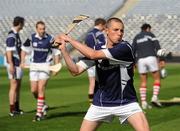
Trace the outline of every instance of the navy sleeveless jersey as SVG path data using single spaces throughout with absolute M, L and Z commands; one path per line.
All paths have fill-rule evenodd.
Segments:
M 19 66 L 20 65 L 20 61 L 21 47 L 21 40 L 19 35 L 13 28 L 10 32 L 9 30 L 8 36 L 6 40 L 6 51 L 12 51 L 12 57 L 13 63 L 15 66 Z

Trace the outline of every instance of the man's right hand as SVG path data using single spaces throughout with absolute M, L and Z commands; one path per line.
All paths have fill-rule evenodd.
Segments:
M 65 51 L 66 49 L 66 45 L 65 41 L 61 40 L 61 45 L 59 45 L 59 49 L 62 51 Z
M 58 49 L 62 51 L 66 51 L 66 41 L 60 37 L 56 37 L 55 42 L 60 43 L 58 47 Z

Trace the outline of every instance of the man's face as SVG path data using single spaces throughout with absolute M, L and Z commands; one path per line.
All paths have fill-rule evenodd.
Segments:
M 36 30 L 40 37 L 42 37 L 45 33 L 45 25 L 41 24 L 38 24 Z
M 119 43 L 122 39 L 124 34 L 124 25 L 122 23 L 114 21 L 111 21 L 110 25 L 108 26 L 106 30 L 108 41 L 112 43 L 113 44 Z

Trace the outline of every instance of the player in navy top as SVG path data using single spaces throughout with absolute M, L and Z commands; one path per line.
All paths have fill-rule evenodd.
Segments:
M 9 100 L 10 106 L 10 111 L 9 115 L 12 116 L 16 115 L 17 114 L 23 114 L 23 111 L 19 108 L 20 90 L 22 75 L 22 71 L 20 67 L 19 68 L 21 57 L 20 58 L 21 50 L 21 41 L 19 33 L 21 29 L 22 30 L 24 26 L 25 19 L 22 17 L 17 16 L 17 17 L 14 18 L 13 24 L 13 28 L 9 31 L 8 36 L 6 40 L 6 51 L 7 67 L 8 77 L 10 80 Z
M 143 109 L 151 108 L 150 104 L 149 106 L 146 99 L 147 85 L 147 78 L 148 72 L 151 72 L 154 80 L 153 89 L 153 95 L 151 99 L 151 103 L 156 106 L 161 108 L 161 104 L 158 99 L 159 92 L 161 84 L 159 70 L 159 62 L 163 64 L 164 64 L 164 60 L 162 60 L 158 59 L 157 53 L 161 48 L 158 40 L 155 36 L 151 31 L 151 25 L 146 23 L 144 24 L 143 24 L 141 28 L 141 32 L 136 35 L 134 39 L 132 44 L 135 54 L 137 63 L 138 71 L 140 75 L 141 81 L 140 86 L 140 90 L 141 104 Z
M 106 22 L 105 19 L 101 18 L 97 18 L 95 21 L 94 28 L 90 31 L 88 33 L 85 40 L 85 44 L 89 47 L 92 47 L 90 48 L 95 49 L 95 46 L 99 46 L 100 47 L 105 45 L 106 41 L 105 34 L 104 36 L 103 30 L 104 32 Z M 87 70 L 89 81 L 89 87 L 88 96 L 90 104 L 92 103 L 93 99 L 94 92 L 95 82 L 95 66 L 92 67 Z
M 30 67 L 37 66 L 42 67 L 42 69 L 41 70 L 33 68 L 30 68 L 30 75 L 31 87 L 31 91 L 36 99 L 37 99 L 37 112 L 35 117 L 33 121 L 40 121 L 46 114 L 46 110 L 48 106 L 45 103 L 45 88 L 47 84 L 49 77 L 50 73 L 49 70 L 48 70 L 44 68 L 43 70 L 43 66 L 46 67 L 50 65 L 54 56 L 55 64 L 56 64 L 60 62 L 60 51 L 57 49 L 52 48 L 51 44 L 54 40 L 54 38 L 50 35 L 45 32 L 45 23 L 41 21 L 38 21 L 36 25 L 36 33 L 32 34 L 30 38 L 26 40 L 22 47 L 22 59 L 21 63 L 22 67 L 24 66 L 25 62 L 25 58 L 26 54 L 30 53 L 31 57 L 30 63 L 32 66 Z
M 107 40 L 106 48 L 103 49 L 98 47 L 94 50 L 82 44 L 66 35 L 60 35 L 55 41 L 62 44 L 59 47 L 69 70 L 73 75 L 77 75 L 81 73 L 94 65 L 96 66 L 97 75 L 96 76 L 95 90 L 93 102 L 88 111 L 81 126 L 81 131 L 94 131 L 98 128 L 102 121 L 110 122 L 114 116 L 118 116 L 121 123 L 125 122 L 127 120 L 132 126 L 136 131 L 149 131 L 148 123 L 144 114 L 142 110 L 137 102 L 137 98 L 135 90 L 133 84 L 133 73 L 134 57 L 131 45 L 127 41 L 123 41 L 122 39 L 124 32 L 124 24 L 120 19 L 116 18 L 110 18 L 107 22 L 106 28 Z M 84 55 L 87 57 L 75 64 L 72 60 L 68 53 L 66 49 L 65 42 L 69 42 L 74 47 Z

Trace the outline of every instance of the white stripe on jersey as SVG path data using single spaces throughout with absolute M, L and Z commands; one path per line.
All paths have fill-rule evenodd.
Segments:
M 77 63 L 76 64 L 80 66 L 84 69 L 88 69 L 88 65 L 83 61 L 81 60 Z
M 6 51 L 16 51 L 16 47 L 14 46 L 12 47 L 6 47 Z
M 93 60 L 80 60 L 80 61 L 76 63 L 78 65 L 85 69 L 85 70 L 95 65 L 95 61 Z
M 7 40 L 8 38 L 12 38 L 16 39 L 16 35 L 12 33 L 10 33 L 9 35 L 8 33 Z
M 30 53 L 32 48 L 31 47 L 27 47 L 23 46 L 20 48 L 27 53 Z
M 150 40 L 154 41 L 159 40 L 155 37 L 153 37 L 145 35 L 143 38 L 137 39 L 136 43 L 137 42 L 138 43 L 142 43 L 148 41 L 149 38 Z
M 121 82 L 122 92 L 123 92 L 127 84 L 128 80 L 130 80 L 130 76 L 128 74 L 127 68 L 120 67 L 122 68 L 120 68 L 121 72 L 120 70 L 121 76 Z
M 114 64 L 119 64 L 124 66 L 128 66 L 134 62 L 129 62 L 121 60 L 120 60 L 113 58 L 113 57 L 109 51 L 108 49 L 104 49 L 102 50 L 108 59 L 110 59 L 109 63 L 110 61 L 110 64 L 116 65 Z
M 131 46 L 127 44 L 128 47 L 130 48 L 132 56 L 133 56 L 134 59 L 135 57 Z

